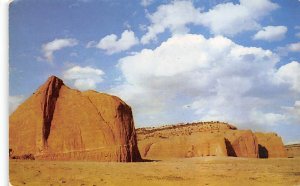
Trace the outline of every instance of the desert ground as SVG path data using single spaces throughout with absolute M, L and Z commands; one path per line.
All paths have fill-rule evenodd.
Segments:
M 93 186 L 106 185 L 178 185 L 266 185 L 300 185 L 300 158 L 276 158 L 264 159 L 248 158 L 226 157 L 198 157 L 196 158 L 188 158 L 146 162 L 127 163 L 105 162 L 52 161 L 10 160 L 10 166 L 9 171 L 11 184 L 15 186 L 22 185 L 70 185 L 74 186 L 79 185 Z

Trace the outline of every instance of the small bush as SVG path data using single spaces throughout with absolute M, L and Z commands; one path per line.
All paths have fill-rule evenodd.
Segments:
M 35 158 L 33 154 L 23 154 L 25 155 L 17 156 L 11 156 L 11 159 L 15 159 L 28 160 L 35 160 Z

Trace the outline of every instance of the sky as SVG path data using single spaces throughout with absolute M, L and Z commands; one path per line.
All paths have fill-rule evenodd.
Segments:
M 241 129 L 251 129 L 255 131 L 275 132 L 282 136 L 285 143 L 300 142 L 300 0 L 241 0 L 237 1 L 221 0 L 139 0 L 124 1 L 120 0 L 17 0 L 10 4 L 9 15 L 9 106 L 10 114 L 52 75 L 62 78 L 67 86 L 84 91 L 90 89 L 118 96 L 132 107 L 136 127 L 157 126 L 186 122 L 205 121 L 223 121 L 233 124 Z

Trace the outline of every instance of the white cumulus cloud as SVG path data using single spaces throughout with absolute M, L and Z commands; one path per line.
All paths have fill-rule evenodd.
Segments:
M 286 64 L 277 73 L 276 65 L 279 61 L 279 57 L 270 51 L 255 47 L 245 47 L 237 44 L 229 39 L 222 36 L 217 36 L 207 39 L 201 35 L 188 34 L 184 35 L 177 35 L 172 37 L 153 50 L 147 49 L 120 59 L 118 65 L 123 75 L 123 83 L 114 87 L 111 92 L 121 97 L 131 105 L 134 110 L 137 122 L 145 124 L 171 123 L 195 120 L 221 120 L 244 126 L 248 125 L 259 126 L 275 125 L 287 118 L 282 108 L 288 101 L 300 99 L 298 95 L 291 92 L 297 89 L 295 77 L 283 78 L 284 80 L 278 78 L 279 74 L 291 65 L 294 66 L 294 62 Z M 300 69 L 294 69 L 291 74 L 300 74 Z
M 277 4 L 273 3 L 269 0 L 240 0 L 240 4 L 227 3 L 219 4 L 214 7 L 207 12 L 204 13 L 202 17 L 202 22 L 205 26 L 209 27 L 212 33 L 216 34 L 220 34 L 230 36 L 232 36 L 241 32 L 251 30 L 256 30 L 260 28 L 259 20 L 271 12 L 279 7 Z
M 240 2 L 236 4 L 232 3 L 222 3 L 217 5 L 205 12 L 199 8 L 195 7 L 192 1 L 174 0 L 171 3 L 159 6 L 155 12 L 147 15 L 147 16 L 151 23 L 147 28 L 147 32 L 141 39 L 141 41 L 144 45 L 156 39 L 158 34 L 162 33 L 168 30 L 173 34 L 184 34 L 189 32 L 188 26 L 189 24 L 207 26 L 212 34 L 219 35 L 234 36 L 234 35 L 244 31 L 257 30 L 261 27 L 259 23 L 260 20 L 271 12 L 279 7 L 277 4 L 273 3 L 269 0 L 240 0 Z
M 200 9 L 195 8 L 191 1 L 174 1 L 169 4 L 164 5 L 160 5 L 157 9 L 157 11 L 152 14 L 148 14 L 147 16 L 151 23 L 151 25 L 147 27 L 147 32 L 141 39 L 141 43 L 145 44 L 149 43 L 151 40 L 155 40 L 157 35 L 158 34 L 163 33 L 166 29 L 170 30 L 173 34 L 186 33 L 189 31 L 186 24 L 200 24 L 200 15 L 201 17 Z
M 103 81 L 103 77 L 105 73 L 100 69 L 94 68 L 88 66 L 84 67 L 79 66 L 75 66 L 68 69 L 63 72 L 63 79 L 64 79 L 73 83 L 73 86 L 80 90 L 96 89 L 97 85 Z
M 300 63 L 296 61 L 292 61 L 292 62 L 285 65 L 279 68 L 277 75 L 279 79 L 279 81 L 289 84 L 291 88 L 292 89 L 300 93 Z
M 266 26 L 268 27 L 263 27 L 262 30 L 258 31 L 254 36 L 253 39 L 256 40 L 274 41 L 278 41 L 284 39 L 286 33 L 288 29 L 284 26 Z
M 74 46 L 78 44 L 78 41 L 75 39 L 69 38 L 66 38 L 62 39 L 56 39 L 52 41 L 42 45 L 42 49 L 43 55 L 46 61 L 52 62 L 54 57 L 53 54 L 54 52 L 64 48 L 66 47 L 70 47 Z
M 103 38 L 96 44 L 92 41 L 88 43 L 87 47 L 91 47 L 93 46 L 100 49 L 105 50 L 109 55 L 116 53 L 127 50 L 134 46 L 135 44 L 136 46 L 139 42 L 138 38 L 135 35 L 133 31 L 125 30 L 119 39 L 118 38 L 115 34 L 108 35 Z

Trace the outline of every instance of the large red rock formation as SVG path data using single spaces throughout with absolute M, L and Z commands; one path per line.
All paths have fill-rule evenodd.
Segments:
M 30 154 L 39 159 L 70 160 L 118 161 L 123 162 L 137 161 L 141 160 L 137 145 L 136 134 L 131 109 L 127 104 L 117 97 L 106 94 L 93 91 L 80 92 L 65 86 L 61 79 L 53 76 L 22 104 L 18 108 L 10 117 L 9 135 L 9 144 L 11 151 L 11 156 L 22 156 Z
M 258 144 L 256 136 L 251 132 L 253 131 L 248 130 L 242 131 L 244 130 L 237 130 L 233 131 L 229 130 L 224 133 L 224 136 L 227 141 L 228 139 L 227 145 L 229 149 L 231 144 L 232 150 L 228 152 L 229 157 L 230 156 L 245 157 L 258 158 L 259 154 L 258 149 Z
M 287 157 L 287 153 L 281 138 L 275 133 L 264 133 L 256 132 L 255 134 L 258 140 L 259 146 L 259 154 L 260 158 L 272 158 L 283 157 Z
M 262 157 L 263 152 L 261 147 L 263 146 L 270 151 L 266 157 L 286 157 L 284 148 L 281 140 L 282 139 L 273 135 L 258 133 L 254 133 L 250 130 L 239 130 L 235 127 L 226 123 L 216 122 L 201 122 L 199 123 L 174 125 L 155 128 L 143 128 L 137 129 L 138 141 L 139 149 L 143 158 L 150 159 L 159 159 L 178 158 L 189 157 L 212 156 L 229 156 L 242 157 L 257 158 Z

